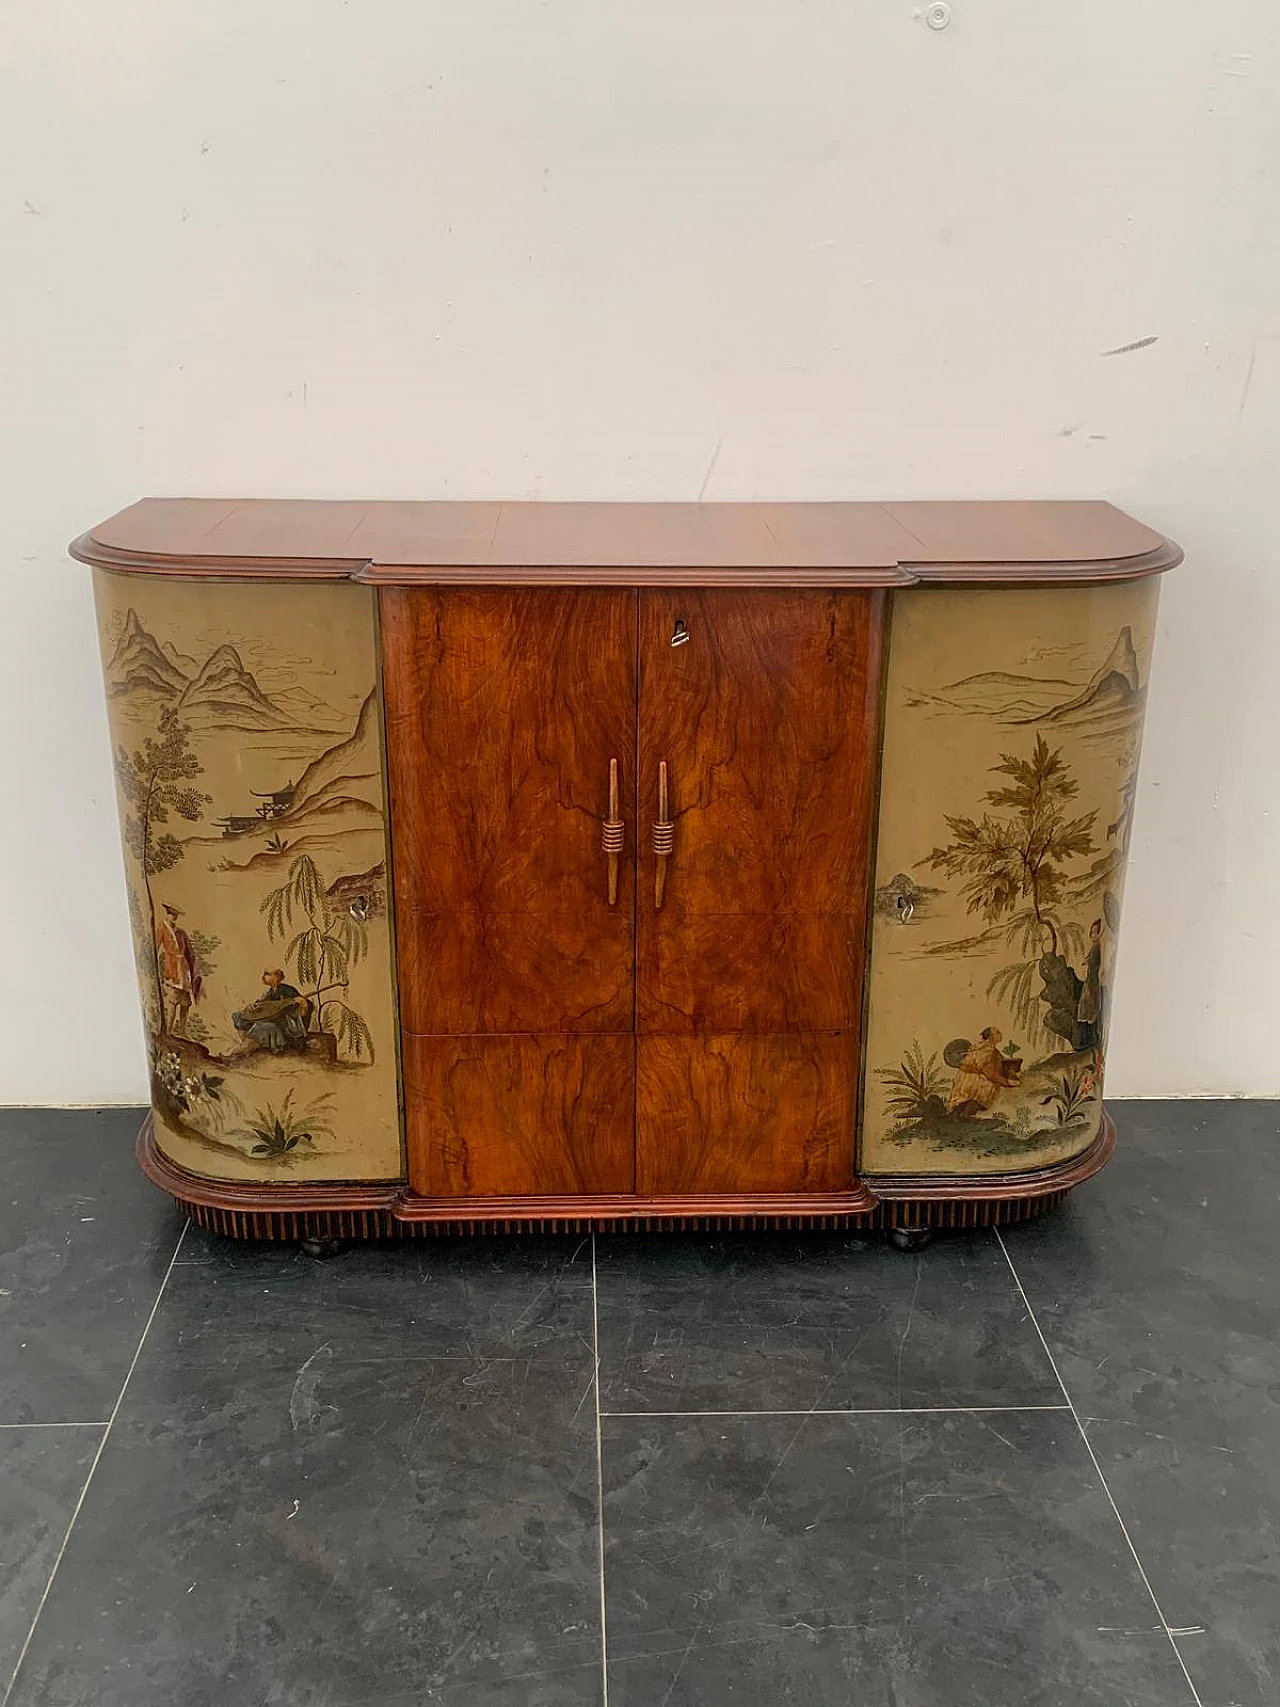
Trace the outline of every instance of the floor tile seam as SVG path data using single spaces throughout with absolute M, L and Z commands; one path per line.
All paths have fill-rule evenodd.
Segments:
M 162 1300 L 185 1236 L 191 1223 L 183 1223 L 151 1309 L 143 1328 L 110 1415 L 104 1427 L 62 1539 L 0 1703 L 0 1707 L 7 1707 L 20 1674 L 32 1641 L 89 1490 Z
M 810 1625 L 802 1616 L 787 1624 L 749 1623 L 745 1626 L 732 1622 L 717 1623 L 715 1639 L 697 1641 L 699 1653 L 724 1647 L 769 1646 L 786 1637 L 799 1636 L 808 1642 L 814 1635 L 839 1636 L 853 1632 L 901 1637 L 904 1622 L 901 1615 L 885 1613 L 845 1622 Z M 633 1651 L 614 1651 L 611 1664 L 618 1668 L 654 1659 L 668 1659 L 685 1654 L 687 1640 L 675 1639 L 672 1647 L 648 1646 L 649 1635 L 657 1640 L 672 1639 L 669 1624 L 653 1632 L 640 1631 L 632 1636 L 631 1641 L 646 1644 Z M 1159 1623 L 1146 1628 L 1123 1632 L 1128 1640 L 1147 1639 L 1162 1653 L 1166 1632 Z
M 446 1372 L 473 1368 L 480 1363 L 490 1368 L 501 1365 L 516 1365 L 554 1372 L 564 1368 L 564 1358 L 556 1355 L 542 1356 L 507 1350 L 494 1352 L 478 1349 L 470 1355 L 423 1352 L 415 1355 L 390 1349 L 384 1353 L 349 1355 L 344 1351 L 341 1366 L 345 1368 L 382 1367 L 386 1365 L 438 1367 Z M 207 1349 L 214 1341 L 214 1335 L 202 1343 L 193 1342 L 173 1350 L 170 1360 L 171 1368 L 187 1366 L 208 1367 Z M 250 1345 L 247 1349 L 256 1350 L 255 1365 L 262 1368 L 260 1345 Z M 220 1350 L 236 1349 L 224 1339 L 217 1342 Z M 331 1341 L 322 1341 L 312 1351 L 333 1346 Z M 592 1358 L 585 1351 L 578 1361 L 590 1363 Z M 572 1344 L 575 1336 L 565 1334 L 566 1344 Z M 258 1337 L 246 1332 L 245 1341 L 253 1341 Z M 281 1366 L 290 1363 L 290 1356 L 280 1359 Z M 295 1347 L 291 1355 L 303 1347 Z M 101 1423 L 88 1426 L 106 1426 Z
M 1165 1614 L 1085 1428 L 1016 1268 L 1000 1229 L 995 1226 L 994 1231 L 1026 1310 L 1069 1407 L 1078 1432 L 1112 1512 L 1187 1684 L 1195 1707 L 1205 1707 L 1176 1640 L 1175 1633 Z
M 600 1401 L 600 1364 L 598 1298 L 596 1262 L 596 1237 L 594 1229 L 591 1234 L 591 1285 L 593 1336 L 596 1470 L 597 1474 L 597 1544 L 599 1599 L 601 1691 L 602 1707 L 608 1707 L 609 1673 L 605 1562 L 603 1444 L 602 1415 Z
M 184 1271 L 207 1270 L 226 1281 L 246 1283 L 273 1277 L 265 1274 L 255 1276 L 228 1264 L 218 1257 L 197 1257 L 177 1262 L 173 1268 Z M 546 1284 L 567 1283 L 581 1287 L 585 1291 L 591 1287 L 590 1272 L 570 1260 L 562 1268 L 552 1271 Z M 292 1268 L 294 1273 L 311 1274 L 315 1271 L 342 1274 L 342 1252 L 335 1258 L 319 1264 L 308 1258 L 306 1263 L 293 1263 Z M 250 1253 L 262 1253 L 262 1241 L 230 1241 Z M 515 1284 L 526 1284 L 529 1275 L 508 1270 L 501 1273 Z M 360 1255 L 367 1248 L 356 1242 L 351 1254 Z M 466 1271 L 458 1271 L 460 1278 L 472 1278 Z M 281 1272 L 289 1272 L 283 1265 L 289 1259 L 282 1257 Z M 405 1278 L 401 1272 L 395 1276 L 398 1283 Z M 434 1277 L 429 1274 L 425 1284 L 429 1284 Z
M 590 1278 L 565 1285 L 554 1282 L 538 1286 L 536 1277 L 516 1276 L 509 1286 L 499 1287 L 492 1275 L 462 1276 L 435 1277 L 424 1284 L 404 1273 L 345 1270 L 329 1263 L 324 1279 L 297 1269 L 258 1274 L 199 1263 L 175 1266 L 175 1273 L 182 1281 L 199 1276 L 210 1291 L 285 1294 L 301 1302 L 322 1303 L 348 1295 L 358 1300 L 402 1300 L 415 1306 L 469 1303 L 477 1286 L 489 1286 L 499 1307 L 508 1306 L 517 1317 L 533 1289 L 552 1306 L 562 1298 L 578 1302 L 591 1295 Z
M 603 1420 L 619 1418 L 632 1419 L 810 1417 L 908 1416 L 1069 1413 L 1073 1409 L 1069 1404 L 995 1405 L 916 1407 L 865 1407 L 723 1410 L 621 1411 L 601 1410 L 600 1415 Z
M 55 1420 L 0 1422 L 0 1432 L 27 1429 L 56 1429 L 63 1428 L 102 1429 L 108 1426 L 107 1418 L 98 1421 L 78 1420 Z

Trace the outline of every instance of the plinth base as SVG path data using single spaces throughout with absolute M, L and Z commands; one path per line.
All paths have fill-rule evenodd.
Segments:
M 450 1199 L 420 1197 L 401 1185 L 299 1184 L 265 1185 L 210 1181 L 174 1165 L 157 1147 L 150 1117 L 145 1121 L 136 1147 L 139 1164 L 149 1180 L 171 1195 L 197 1225 L 232 1238 L 275 1241 L 356 1240 L 452 1235 L 625 1231 L 963 1229 L 1020 1222 L 1060 1203 L 1070 1190 L 1100 1170 L 1115 1149 L 1115 1126 L 1105 1110 L 1099 1139 L 1082 1155 L 1055 1167 L 1017 1175 L 996 1175 L 967 1180 L 879 1176 L 858 1181 L 852 1191 L 823 1194 L 723 1194 L 652 1199 L 618 1195 Z

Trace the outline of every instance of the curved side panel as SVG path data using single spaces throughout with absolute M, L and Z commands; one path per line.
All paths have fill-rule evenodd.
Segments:
M 922 588 L 895 594 L 886 703 L 860 1171 L 871 1175 L 981 1176 L 1044 1168 L 1084 1153 L 1100 1136 L 1105 1040 L 1159 583 L 1144 580 L 1126 585 L 1023 590 Z
M 394 1180 L 403 1176 L 382 739 L 373 593 L 353 584 L 185 581 L 95 570 L 94 579 L 134 939 L 148 1047 L 156 1144 L 173 1163 L 205 1178 L 289 1185 L 308 1181 Z

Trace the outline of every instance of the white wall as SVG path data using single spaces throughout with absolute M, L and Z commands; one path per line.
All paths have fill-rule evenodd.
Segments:
M 144 1087 L 87 572 L 62 557 L 69 536 L 141 494 L 668 498 L 1105 495 L 1185 543 L 1189 563 L 1165 584 L 1109 1080 L 1114 1093 L 1279 1093 L 1280 814 L 1271 816 L 1280 707 L 1279 433 L 1280 429 L 1280 12 L 1245 0 L 953 0 L 952 26 L 933 33 L 907 0 L 267 0 L 44 0 L 6 8 L 0 135 L 1 433 L 0 800 L 5 962 L 0 984 L 0 1102 L 140 1101 Z

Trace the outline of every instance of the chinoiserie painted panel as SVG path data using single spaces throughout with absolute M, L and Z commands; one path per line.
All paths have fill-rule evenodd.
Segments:
M 861 1165 L 867 1174 L 974 1176 L 1040 1168 L 1082 1153 L 1100 1134 L 1107 1021 L 1157 599 L 1156 581 L 1043 589 L 923 588 L 895 594 L 885 713 Z
M 130 910 L 145 1017 L 157 1142 L 169 1159 L 196 1174 L 227 1180 L 280 1182 L 392 1179 L 402 1174 L 383 754 L 373 592 L 347 582 L 202 581 L 95 570 L 95 590 L 124 839 Z

